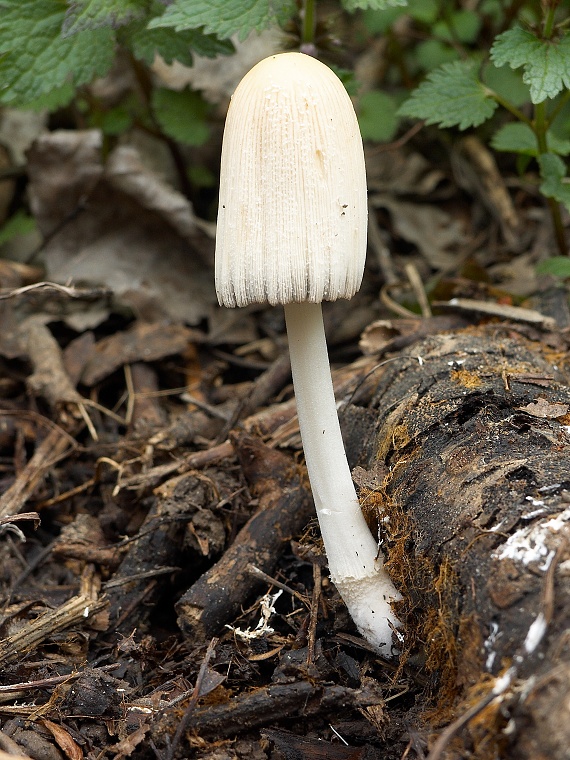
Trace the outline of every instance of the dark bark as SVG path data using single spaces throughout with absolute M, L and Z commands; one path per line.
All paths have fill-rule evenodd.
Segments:
M 110 623 L 123 633 L 128 633 L 144 624 L 165 585 L 183 560 L 183 540 L 186 527 L 196 512 L 201 509 L 207 510 L 214 499 L 212 486 L 208 480 L 193 472 L 168 481 L 155 491 L 156 498 L 138 532 L 128 544 L 128 551 L 107 587 L 107 593 L 110 603 Z
M 217 739 L 232 738 L 252 729 L 295 717 L 334 714 L 377 704 L 380 698 L 379 689 L 368 686 L 358 689 L 332 684 L 320 685 L 308 680 L 301 680 L 286 684 L 276 684 L 246 692 L 224 703 L 196 708 L 189 723 L 188 730 L 200 736 Z M 160 735 L 164 730 L 164 723 L 159 723 L 154 731 Z M 166 723 L 176 717 L 175 715 L 165 716 Z
M 233 439 L 251 494 L 259 499 L 259 509 L 241 530 L 222 558 L 201 577 L 184 595 L 177 605 L 180 626 L 187 635 L 210 637 L 220 632 L 225 624 L 232 620 L 249 597 L 260 586 L 260 582 L 248 569 L 251 564 L 266 573 L 271 573 L 284 549 L 292 538 L 300 533 L 312 515 L 312 498 L 292 458 L 265 446 L 258 439 L 244 435 Z
M 570 589 L 566 578 L 570 561 L 570 391 L 560 370 L 545 359 L 545 345 L 525 339 L 506 326 L 491 326 L 435 336 L 406 349 L 407 356 L 384 366 L 372 406 L 378 406 L 377 451 L 369 464 L 382 459 L 390 470 L 376 498 L 386 530 L 387 566 L 405 598 L 396 608 L 405 630 L 404 659 L 424 669 L 437 707 L 431 715 L 435 725 L 445 725 L 485 697 L 491 704 L 454 737 L 444 757 L 495 757 L 561 760 L 570 757 L 570 722 L 567 715 L 570 696 L 570 649 L 567 634 L 570 624 Z M 490 691 L 503 685 L 502 693 L 491 701 Z M 496 680 L 507 673 L 506 682 Z

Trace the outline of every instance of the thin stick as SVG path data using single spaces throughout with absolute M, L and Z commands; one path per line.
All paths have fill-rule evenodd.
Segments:
M 316 631 L 318 620 L 318 614 L 321 591 L 321 566 L 317 563 L 313 563 L 313 577 L 314 585 L 310 611 L 310 619 L 308 631 L 308 647 L 307 664 L 313 663 L 315 654 Z
M 167 753 L 166 760 L 173 760 L 177 748 L 187 728 L 197 703 L 200 696 L 201 688 L 206 672 L 209 663 L 215 651 L 215 648 L 218 642 L 218 638 L 212 638 L 205 653 L 196 681 L 189 704 L 177 728 Z

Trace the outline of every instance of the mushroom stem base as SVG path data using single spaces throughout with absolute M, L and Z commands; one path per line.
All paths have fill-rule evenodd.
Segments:
M 285 314 L 299 423 L 308 472 L 331 576 L 361 633 L 383 654 L 389 655 L 391 650 L 391 631 L 388 621 L 396 628 L 398 624 L 390 605 L 390 601 L 400 599 L 399 594 L 383 567 L 383 558 L 362 514 L 346 457 L 336 408 L 323 323 L 321 305 L 304 302 L 285 305 Z

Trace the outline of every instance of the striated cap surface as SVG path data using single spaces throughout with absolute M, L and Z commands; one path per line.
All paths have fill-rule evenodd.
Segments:
M 360 286 L 365 261 L 367 228 L 367 197 L 364 159 L 361 136 L 351 100 L 340 80 L 328 67 L 312 57 L 299 53 L 283 53 L 266 58 L 247 73 L 234 92 L 227 115 L 222 148 L 215 264 L 216 290 L 220 304 L 231 307 L 257 303 L 281 304 L 305 301 L 314 302 L 352 297 Z

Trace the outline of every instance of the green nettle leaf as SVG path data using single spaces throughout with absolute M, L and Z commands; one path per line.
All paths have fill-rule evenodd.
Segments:
M 570 278 L 570 259 L 566 256 L 556 256 L 541 262 L 536 266 L 536 271 L 540 274 L 549 274 L 563 279 Z
M 533 131 L 527 124 L 517 122 L 507 124 L 502 127 L 496 132 L 491 141 L 491 145 L 495 150 L 522 154 L 530 156 L 538 156 L 538 147 L 536 137 Z
M 178 32 L 170 28 L 149 29 L 143 24 L 136 23 L 123 30 L 120 35 L 137 59 L 142 60 L 149 66 L 153 63 L 155 56 L 160 55 L 168 65 L 175 60 L 187 66 L 191 66 L 193 62 L 193 54 L 208 57 L 231 54 L 235 49 L 230 40 L 221 40 L 212 35 L 206 35 L 198 30 L 189 30 Z
M 505 125 L 496 132 L 491 141 L 491 146 L 496 150 L 507 152 L 512 152 L 536 157 L 539 153 L 538 145 L 536 137 L 530 126 L 524 123 L 514 122 Z M 559 155 L 566 155 L 570 154 L 570 140 L 563 139 L 548 131 L 546 136 L 548 149 L 552 153 Z
M 491 117 L 498 104 L 491 98 L 488 91 L 480 81 L 477 75 L 479 64 L 475 61 L 456 61 L 444 65 L 430 73 L 427 78 L 400 107 L 398 115 L 424 119 L 427 124 L 437 124 L 442 127 L 457 127 L 461 130 L 479 125 Z
M 95 29 L 105 26 L 110 26 L 116 28 L 145 15 L 146 10 L 139 0 L 72 0 L 66 13 L 63 25 L 63 34 L 66 36 L 90 29 Z
M 395 100 L 387 94 L 376 90 L 365 93 L 358 101 L 358 119 L 363 139 L 381 142 L 392 140 L 398 127 L 397 108 Z
M 164 88 L 154 90 L 152 97 L 152 107 L 155 118 L 164 132 L 169 136 L 178 141 L 193 146 L 200 146 L 208 140 L 210 133 L 206 118 L 208 110 L 208 105 L 202 98 L 199 93 L 188 89 L 179 92 Z
M 570 210 L 570 178 L 566 177 L 566 166 L 564 161 L 558 156 L 552 153 L 545 153 L 538 157 L 540 172 L 543 181 L 540 186 L 540 190 L 545 196 L 553 198 L 562 203 Z
M 523 67 L 523 81 L 530 86 L 531 103 L 538 104 L 548 98 L 553 98 L 565 88 L 570 88 L 570 31 L 557 40 L 541 40 L 532 33 L 517 26 L 501 34 L 496 38 L 491 50 L 491 58 L 497 66 L 509 65 L 513 69 Z
M 352 12 L 358 9 L 365 10 L 373 10 L 382 11 L 388 8 L 407 6 L 407 0 L 342 0 L 342 5 L 347 11 Z
M 14 106 L 25 105 L 70 82 L 76 87 L 108 72 L 114 59 L 114 34 L 111 28 L 103 28 L 81 32 L 63 39 L 61 32 L 65 16 L 65 5 L 59 0 L 0 0 L 0 102 Z
M 75 93 L 75 88 L 72 83 L 68 81 L 60 87 L 57 87 L 45 93 L 34 99 L 30 100 L 25 99 L 21 104 L 27 109 L 36 111 L 45 110 L 53 112 L 67 105 L 73 100 Z
M 232 0 L 175 0 L 167 9 L 163 15 L 152 20 L 148 28 L 172 27 L 177 31 L 201 28 L 207 34 L 214 34 L 221 38 L 228 38 L 237 32 L 242 40 L 252 31 L 261 31 L 272 24 L 282 24 L 294 15 L 296 7 L 295 0 Z

